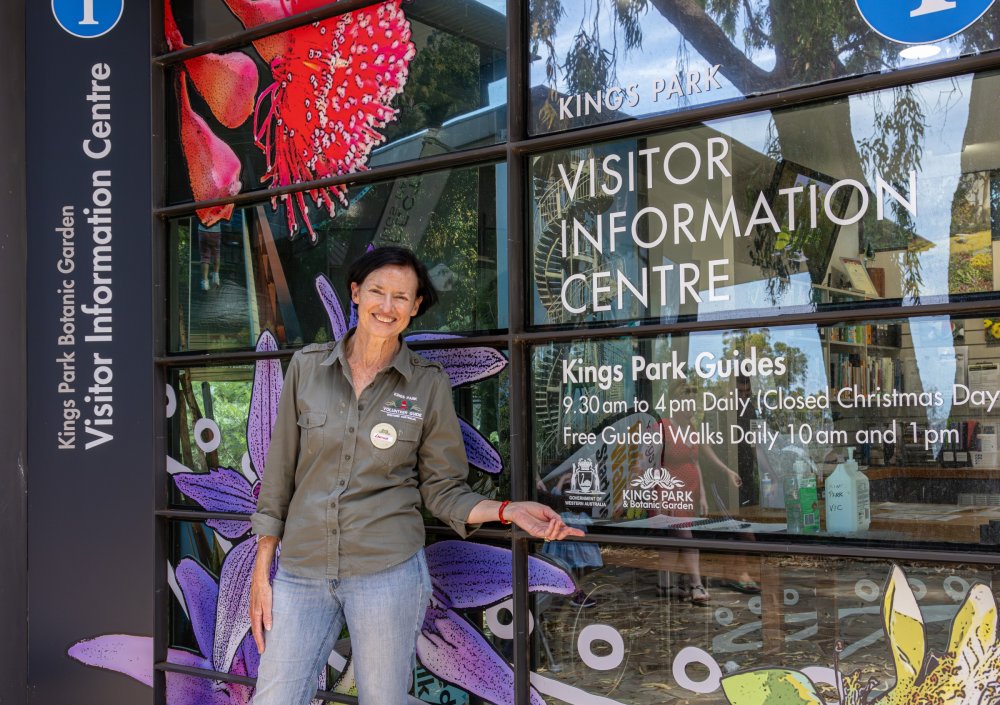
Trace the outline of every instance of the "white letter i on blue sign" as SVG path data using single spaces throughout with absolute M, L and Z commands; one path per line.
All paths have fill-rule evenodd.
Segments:
M 957 5 L 956 0 L 923 0 L 920 6 L 914 10 L 910 12 L 910 17 L 915 17 L 939 12 L 947 10 L 954 9 Z
M 94 0 L 83 0 L 83 19 L 78 23 L 81 25 L 94 25 L 98 24 L 94 17 Z M 929 1 L 928 0 L 924 0 L 925 4 Z M 934 0 L 939 1 L 941 0 Z

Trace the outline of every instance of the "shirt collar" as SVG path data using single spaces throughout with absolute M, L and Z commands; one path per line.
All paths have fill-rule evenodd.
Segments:
M 411 378 L 413 370 L 412 354 L 405 340 L 400 336 L 400 347 L 388 366 L 396 369 L 408 382 Z M 338 361 L 343 369 L 348 369 L 346 346 L 347 340 L 354 335 L 355 329 L 351 329 L 345 336 L 338 341 L 331 352 L 321 364 L 329 367 Z

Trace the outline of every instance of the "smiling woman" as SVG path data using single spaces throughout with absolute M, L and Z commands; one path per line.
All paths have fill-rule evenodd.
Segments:
M 415 640 L 431 601 L 431 581 L 423 551 L 424 539 L 421 504 L 463 537 L 483 521 L 514 523 L 536 537 L 554 541 L 583 532 L 567 527 L 555 511 L 537 502 L 497 502 L 473 491 L 467 484 L 468 466 L 461 427 L 451 403 L 450 380 L 439 364 L 411 353 L 401 335 L 411 321 L 436 301 L 436 295 L 426 268 L 408 248 L 386 247 L 369 250 L 349 267 L 348 277 L 352 300 L 357 308 L 357 327 L 335 344 L 309 345 L 292 358 L 283 387 L 252 528 L 259 538 L 250 590 L 250 625 L 261 659 L 254 702 L 258 705 L 308 703 L 316 688 L 317 674 L 345 624 L 351 629 L 353 662 L 360 701 L 400 705 L 407 702 Z M 271 581 L 279 540 L 282 563 Z

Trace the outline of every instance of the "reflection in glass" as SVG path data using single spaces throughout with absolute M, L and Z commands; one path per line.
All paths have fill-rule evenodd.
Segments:
M 426 265 L 441 296 L 439 304 L 413 323 L 420 330 L 457 333 L 495 330 L 506 326 L 506 291 L 499 288 L 506 275 L 505 166 L 492 165 L 410 176 L 349 190 L 351 207 L 331 218 L 316 219 L 317 244 L 302 238 L 290 239 L 283 215 L 263 205 L 240 208 L 230 219 L 208 229 L 194 217 L 171 221 L 170 234 L 171 297 L 169 301 L 170 351 L 252 349 L 262 329 L 271 329 L 282 348 L 332 340 L 332 333 L 315 284 L 321 274 L 332 283 L 342 301 L 349 301 L 345 279 L 348 264 L 372 245 L 397 244 L 412 248 Z
M 247 417 L 250 406 L 254 370 L 253 366 L 226 366 L 189 368 L 174 370 L 169 383 L 176 401 L 172 415 L 168 418 L 170 456 L 187 468 L 196 472 L 208 472 L 209 468 L 230 468 L 238 470 L 244 466 L 244 456 L 247 452 Z
M 1000 24 L 1000 12 L 993 8 L 962 32 L 920 48 L 920 52 L 882 37 L 867 24 L 854 3 L 824 2 L 809 3 L 793 12 L 774 0 L 750 0 L 740 3 L 624 2 L 608 0 L 580 3 L 557 0 L 536 0 L 530 3 L 531 50 L 531 133 L 537 134 L 652 115 L 852 76 L 907 67 L 997 48 L 997 29 Z
M 264 187 L 276 187 L 359 171 L 376 166 L 493 144 L 504 139 L 506 100 L 506 20 L 501 6 L 468 0 L 402 2 L 391 0 L 262 39 L 208 61 L 190 60 L 173 69 L 167 87 L 168 201 L 215 199 Z M 311 234 L 319 214 L 348 208 L 344 186 L 310 191 L 308 204 L 298 196 L 282 196 L 289 227 Z M 193 42 L 190 34 L 206 23 L 221 27 L 218 14 L 228 15 L 222 0 L 214 0 L 195 12 L 178 3 L 175 27 L 166 8 L 165 35 L 173 50 Z M 244 24 L 259 24 L 269 12 L 284 16 L 289 13 L 285 3 L 272 3 L 262 10 L 254 2 L 228 3 Z M 206 226 L 231 215 L 231 206 L 200 212 Z
M 888 693 L 893 702 L 948 702 L 947 692 L 963 691 L 974 698 L 995 693 L 996 664 L 987 666 L 979 654 L 995 654 L 997 646 L 992 628 L 982 641 L 974 632 L 994 620 L 993 569 L 963 565 L 894 564 L 881 560 L 743 555 L 702 552 L 700 563 L 710 600 L 695 606 L 682 588 L 685 566 L 669 553 L 645 547 L 602 545 L 603 566 L 589 571 L 577 584 L 590 602 L 578 605 L 576 596 L 537 595 L 532 606 L 534 647 L 532 685 L 550 702 L 586 703 L 595 695 L 623 705 L 642 705 L 667 702 L 742 705 L 769 693 L 768 703 L 872 702 Z M 957 666 L 964 657 L 984 666 L 982 670 Z
M 645 321 L 707 320 L 851 306 L 881 300 L 910 305 L 933 303 L 996 290 L 995 255 L 1000 132 L 985 102 L 1000 80 L 992 73 L 877 92 L 809 106 L 733 118 L 648 137 L 559 151 L 535 158 L 532 163 L 533 235 L 530 271 L 534 294 L 532 321 L 537 324 L 577 325 Z
M 995 544 L 1000 490 L 1000 349 L 993 334 L 994 319 L 917 318 L 828 326 L 806 325 L 541 345 L 531 355 L 536 485 L 541 499 L 603 530 L 664 530 L 683 537 L 717 531 L 743 540 L 770 535 L 810 534 L 818 521 L 822 535 L 854 540 L 981 544 Z M 845 524 L 843 512 L 859 512 Z M 801 486 L 808 505 L 799 504 Z

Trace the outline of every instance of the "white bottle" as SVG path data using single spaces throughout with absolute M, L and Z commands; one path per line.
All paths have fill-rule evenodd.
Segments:
M 851 472 L 845 463 L 841 462 L 836 467 L 833 473 L 825 480 L 825 497 L 826 531 L 830 533 L 853 533 L 859 530 L 859 515 L 856 474 Z
M 870 482 L 866 476 L 860 471 L 857 462 L 853 459 L 854 447 L 848 448 L 848 459 L 845 464 L 847 470 L 853 475 L 856 491 L 856 498 L 858 518 L 858 526 L 857 530 L 866 531 L 869 529 L 871 521 L 870 504 Z

